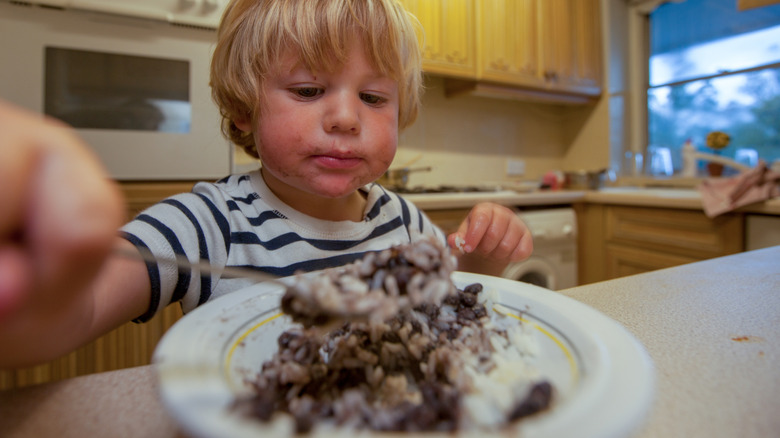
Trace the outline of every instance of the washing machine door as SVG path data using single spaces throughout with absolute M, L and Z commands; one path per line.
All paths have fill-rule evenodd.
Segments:
M 501 275 L 506 278 L 532 284 L 553 290 L 556 290 L 556 272 L 554 267 L 550 262 L 538 257 L 532 257 L 527 260 L 509 265 Z

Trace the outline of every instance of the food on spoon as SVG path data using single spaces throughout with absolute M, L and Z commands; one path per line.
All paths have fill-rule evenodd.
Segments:
M 315 277 L 303 276 L 289 289 L 282 307 L 303 324 L 287 330 L 278 339 L 279 350 L 262 368 L 252 385 L 256 395 L 238 403 L 238 407 L 259 420 L 286 423 L 292 432 L 324 431 L 334 427 L 383 431 L 496 431 L 520 418 L 549 408 L 555 390 L 528 363 L 534 352 L 528 327 L 512 316 L 493 310 L 492 296 L 477 283 L 459 290 L 451 283 L 450 275 L 455 265 L 447 249 L 434 242 L 423 241 L 374 254 L 339 271 L 331 271 Z M 318 324 L 331 324 L 339 317 L 348 318 L 335 330 L 323 336 Z M 316 311 L 306 306 L 322 306 Z
M 397 314 L 425 304 L 439 305 L 448 297 L 455 293 L 455 287 L 449 277 L 456 267 L 456 259 L 435 240 L 422 240 L 414 244 L 402 245 L 379 252 L 369 253 L 359 262 L 348 265 L 342 269 L 328 271 L 316 276 L 301 276 L 287 291 L 281 301 L 282 310 L 305 327 L 325 325 L 333 321 L 362 320 L 368 319 L 378 324 Z

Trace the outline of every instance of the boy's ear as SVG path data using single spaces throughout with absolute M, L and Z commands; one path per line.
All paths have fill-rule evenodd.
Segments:
M 244 119 L 242 120 L 234 120 L 233 122 L 236 127 L 242 131 L 246 133 L 251 133 L 252 131 L 252 124 L 248 121 Z

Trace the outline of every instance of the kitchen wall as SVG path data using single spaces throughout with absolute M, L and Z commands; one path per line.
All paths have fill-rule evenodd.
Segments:
M 499 183 L 509 181 L 539 181 L 544 173 L 550 170 L 592 170 L 609 167 L 609 110 L 606 97 L 601 99 L 594 105 L 578 106 L 535 103 L 464 95 L 448 98 L 444 95 L 443 78 L 426 76 L 422 108 L 416 122 L 400 134 L 398 152 L 391 168 L 402 167 L 412 162 L 412 167 L 432 167 L 430 172 L 411 173 L 409 186 L 422 185 Z M 508 159 L 519 159 L 525 162 L 525 174 L 521 176 L 506 176 L 506 168 Z M 238 152 L 235 157 L 241 169 L 253 168 L 257 165 Z
M 608 136 L 605 128 L 607 122 L 605 105 L 581 107 L 523 102 L 463 95 L 450 98 L 444 96 L 442 78 L 427 77 L 422 110 L 415 124 L 401 134 L 398 153 L 392 167 L 401 167 L 415 158 L 414 166 L 432 166 L 432 172 L 411 174 L 409 185 L 446 184 L 464 184 L 524 180 L 539 180 L 545 172 L 554 169 L 602 168 L 608 161 Z M 511 158 L 525 160 L 526 174 L 520 177 L 506 177 L 506 161 Z
M 604 168 L 609 162 L 608 113 L 605 99 L 586 107 L 533 103 L 463 95 L 450 98 L 444 97 L 443 78 L 427 76 L 425 84 L 426 89 L 421 110 L 416 122 L 400 134 L 398 152 L 391 168 L 404 166 L 413 161 L 412 167 L 432 167 L 431 172 L 411 173 L 409 185 L 420 185 L 497 183 L 507 181 L 538 181 L 545 172 L 555 169 L 570 170 Z M 525 164 L 525 175 L 510 177 L 506 175 L 507 159 L 522 159 Z M 239 170 L 246 170 L 256 167 L 254 161 L 237 151 L 236 158 Z

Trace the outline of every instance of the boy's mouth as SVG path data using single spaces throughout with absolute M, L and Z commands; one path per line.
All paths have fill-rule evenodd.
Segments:
M 320 166 L 331 169 L 349 169 L 358 166 L 363 160 L 360 158 L 353 156 L 318 155 L 313 157 L 316 163 Z

